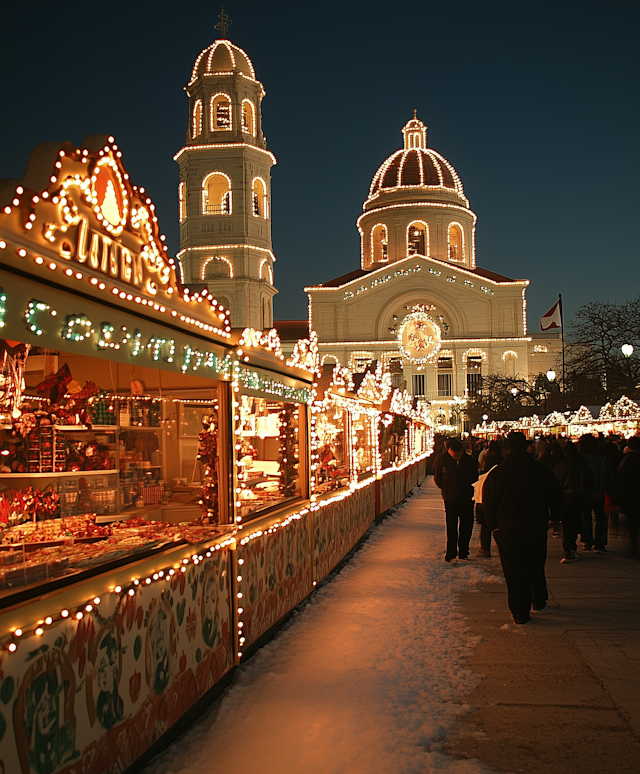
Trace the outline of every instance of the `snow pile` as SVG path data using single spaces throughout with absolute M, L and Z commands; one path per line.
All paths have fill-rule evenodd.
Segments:
M 445 564 L 443 502 L 430 482 L 378 528 L 346 568 L 321 589 L 280 635 L 239 670 L 238 679 L 220 702 L 191 730 L 147 767 L 154 774 L 215 774 L 234 770 L 267 774 L 420 774 L 431 772 L 477 774 L 486 770 L 476 761 L 458 761 L 439 753 L 440 743 L 467 707 L 462 702 L 480 678 L 465 667 L 464 659 L 476 647 L 456 609 L 456 598 L 472 584 L 486 580 L 487 574 L 472 563 Z

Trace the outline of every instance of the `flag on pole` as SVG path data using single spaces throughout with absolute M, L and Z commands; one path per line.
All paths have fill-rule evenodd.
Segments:
M 541 318 L 540 323 L 541 330 L 544 331 L 554 328 L 562 328 L 561 302 L 560 298 L 553 307 Z

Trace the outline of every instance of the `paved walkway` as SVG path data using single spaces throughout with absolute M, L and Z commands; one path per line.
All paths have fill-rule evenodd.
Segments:
M 468 699 L 475 709 L 462 720 L 444 747 L 450 753 L 478 759 L 496 771 L 523 772 L 527 774 L 610 774 L 614 772 L 640 772 L 640 563 L 631 557 L 626 531 L 619 539 L 610 536 L 607 557 L 579 550 L 580 562 L 561 565 L 561 539 L 549 537 L 546 573 L 550 594 L 548 610 L 523 627 L 512 626 L 508 613 L 505 585 L 480 584 L 462 597 L 462 609 L 472 632 L 483 639 L 466 664 L 485 678 Z M 502 576 L 496 547 L 492 560 L 476 560 L 477 565 Z M 473 534 L 472 557 L 477 549 L 477 534 Z
M 445 540 L 444 512 L 439 492 L 430 478 L 378 528 L 340 573 L 320 588 L 281 633 L 240 668 L 233 685 L 199 722 L 146 767 L 145 774 L 221 774 L 232 770 L 270 774 L 482 774 L 490 771 L 532 774 L 605 774 L 640 771 L 640 563 L 627 557 L 627 542 L 611 539 L 611 556 L 583 554 L 576 564 L 560 565 L 561 541 L 549 538 L 548 576 L 551 595 L 550 610 L 522 628 L 513 625 L 506 603 L 506 592 L 498 558 L 448 564 L 443 561 Z

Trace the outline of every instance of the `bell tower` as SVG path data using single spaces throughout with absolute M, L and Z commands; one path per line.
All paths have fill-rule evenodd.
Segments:
M 277 160 L 267 149 L 261 121 L 261 102 L 265 92 L 246 53 L 226 39 L 217 39 L 198 56 L 185 89 L 189 99 L 189 122 L 185 145 L 173 158 L 180 166 L 178 194 L 180 233 L 179 257 L 184 283 L 206 285 L 222 305 L 230 309 L 232 327 L 252 327 L 260 331 L 273 325 L 273 297 L 277 291 L 273 282 L 273 255 L 271 237 L 271 185 L 270 170 Z M 223 10 L 217 28 L 225 35 L 230 22 Z

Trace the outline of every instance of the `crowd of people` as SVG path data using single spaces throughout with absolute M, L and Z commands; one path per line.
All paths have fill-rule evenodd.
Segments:
M 468 561 L 475 517 L 479 527 L 479 547 L 476 558 L 491 558 L 492 541 L 497 545 L 508 590 L 508 603 L 516 625 L 531 621 L 530 611 L 544 611 L 548 597 L 544 568 L 546 562 L 548 533 L 562 539 L 563 565 L 578 561 L 578 540 L 583 550 L 606 555 L 609 534 L 619 535 L 621 512 L 626 518 L 633 556 L 638 557 L 638 534 L 640 526 L 640 435 L 628 438 L 586 434 L 576 441 L 564 437 L 542 436 L 531 442 L 522 432 L 511 432 L 508 436 L 490 440 L 471 438 L 465 443 L 456 438 L 438 438 L 431 471 L 444 499 L 446 527 L 445 562 Z

